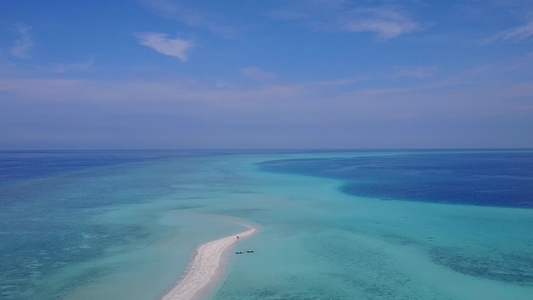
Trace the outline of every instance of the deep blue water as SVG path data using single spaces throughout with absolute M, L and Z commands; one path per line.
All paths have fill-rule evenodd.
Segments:
M 378 155 L 361 155 L 345 158 L 320 158 L 267 161 L 260 164 L 261 168 L 267 171 L 340 179 L 346 182 L 341 188 L 345 194 L 391 200 L 389 199 L 489 206 L 533 208 L 533 151 L 527 150 L 503 151 L 432 151 L 395 153 L 385 152 Z
M 52 151 L 0 151 L 0 184 L 16 180 L 33 179 L 47 176 L 55 174 L 62 174 L 68 172 L 74 172 L 84 170 L 91 168 L 109 166 L 142 161 L 165 158 L 181 155 L 190 155 L 185 151 L 178 152 L 174 151 L 126 150 L 107 150 L 85 151 Z
M 48 176 L 56 174 L 64 174 L 68 172 L 84 171 L 91 168 L 102 167 L 160 159 L 186 157 L 203 157 L 217 155 L 229 155 L 250 154 L 273 153 L 290 153 L 294 152 L 298 153 L 303 151 L 283 150 L 276 150 L 272 151 L 268 150 L 78 150 L 18 151 L 0 151 L 0 185 L 18 180 L 34 179 Z

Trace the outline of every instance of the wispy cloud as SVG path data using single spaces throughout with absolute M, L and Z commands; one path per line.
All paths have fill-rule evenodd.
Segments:
M 420 28 L 420 24 L 414 21 L 403 12 L 398 9 L 390 7 L 365 7 L 353 6 L 350 1 L 342 1 L 297 1 L 298 5 L 276 10 L 269 13 L 268 16 L 279 19 L 299 21 L 318 31 L 346 32 L 355 33 L 369 32 L 376 34 L 378 38 L 384 40 L 397 37 L 403 34 L 408 33 Z
M 274 73 L 263 70 L 259 68 L 253 67 L 249 68 L 241 68 L 240 71 L 242 74 L 252 79 L 260 81 L 271 81 L 276 79 L 277 75 Z
M 531 20 L 524 25 L 502 31 L 487 39 L 481 41 L 482 44 L 490 44 L 499 41 L 506 41 L 519 42 L 527 40 L 533 38 L 533 20 Z
M 425 78 L 433 76 L 437 71 L 439 67 L 433 66 L 404 66 L 396 69 L 391 76 L 393 78 Z
M 54 64 L 53 67 L 54 71 L 58 73 L 65 73 L 73 71 L 86 71 L 90 69 L 94 63 L 93 60 L 87 60 L 89 61 L 84 61 L 75 63 L 63 64 Z
M 366 79 L 368 79 L 368 77 L 364 76 L 359 76 L 361 77 L 343 78 L 337 79 L 327 80 L 312 82 L 306 82 L 301 84 L 302 86 L 319 88 L 322 87 L 330 87 L 347 86 L 355 84 L 360 82 Z
M 240 31 L 239 28 L 225 24 L 218 20 L 222 17 L 217 14 L 194 8 L 195 1 L 159 0 L 139 0 L 142 4 L 155 13 L 165 18 L 171 19 L 195 28 L 203 28 L 219 36 L 227 38 L 232 38 L 238 35 Z
M 10 76 L 0 80 L 0 93 L 8 93 L 11 99 L 24 99 L 37 102 L 75 102 L 86 103 L 98 101 L 107 105 L 131 109 L 132 104 L 141 111 L 149 110 L 155 113 L 167 113 L 183 106 L 196 107 L 199 113 L 206 109 L 211 110 L 215 114 L 233 114 L 239 112 L 270 112 L 289 117 L 306 115 L 300 113 L 304 110 L 315 116 L 330 117 L 335 123 L 340 119 L 350 120 L 355 117 L 366 119 L 387 118 L 397 113 L 407 116 L 461 116 L 467 118 L 484 115 L 510 114 L 519 110 L 529 114 L 530 100 L 533 94 L 532 76 L 533 56 L 528 55 L 466 70 L 459 74 L 442 74 L 427 81 L 419 81 L 397 84 L 393 87 L 376 84 L 380 77 L 373 80 L 363 77 L 328 79 L 323 81 L 281 82 L 274 81 L 260 86 L 252 86 L 237 83 L 231 88 L 220 88 L 219 84 L 201 79 L 182 77 L 146 79 L 98 80 L 90 79 L 46 78 L 33 78 Z M 396 69 L 392 71 L 406 72 L 406 76 L 423 76 L 433 71 L 433 67 L 415 66 Z M 259 73 L 266 72 L 258 68 L 249 68 L 243 72 Z M 266 121 L 271 121 L 271 114 L 261 113 Z M 384 80 L 390 74 L 382 74 Z
M 136 35 L 141 45 L 151 48 L 162 54 L 170 56 L 175 57 L 183 61 L 188 61 L 187 52 L 195 45 L 190 41 L 184 40 L 176 38 L 169 38 L 167 34 L 150 32 L 151 33 L 141 33 Z
M 502 34 L 502 39 L 505 40 L 521 41 L 533 37 L 533 21 L 529 21 L 526 25 L 520 26 L 510 30 Z
M 10 51 L 11 55 L 22 59 L 26 59 L 31 58 L 30 51 L 34 44 L 32 39 L 29 33 L 31 27 L 21 23 L 16 24 L 16 29 L 19 36 Z
M 341 19 L 338 23 L 338 29 L 349 32 L 370 32 L 375 33 L 380 39 L 388 39 L 396 37 L 402 34 L 411 32 L 418 28 L 420 25 L 398 11 L 386 8 L 363 8 L 353 10 L 342 15 Z
M 108 128 L 120 136 L 125 125 L 130 131 L 143 132 L 149 137 L 153 133 L 168 135 L 175 138 L 177 131 L 184 136 L 196 136 L 207 137 L 206 146 L 218 137 L 237 136 L 236 145 L 243 140 L 262 143 L 265 137 L 273 142 L 279 142 L 279 136 L 289 136 L 287 142 L 298 140 L 301 135 L 308 135 L 316 140 L 316 131 L 337 136 L 336 143 L 353 139 L 355 129 L 357 135 L 368 133 L 364 138 L 371 140 L 386 128 L 391 129 L 383 145 L 390 145 L 389 139 L 395 137 L 395 132 L 404 128 L 414 142 L 419 139 L 421 132 L 428 132 L 428 138 L 435 134 L 431 124 L 443 126 L 443 133 L 457 134 L 454 130 L 450 131 L 447 124 L 457 124 L 457 128 L 467 128 L 474 122 L 486 120 L 496 120 L 487 124 L 497 125 L 498 120 L 516 120 L 524 128 L 530 128 L 532 111 L 530 101 L 533 91 L 529 73 L 524 76 L 524 81 L 519 84 L 501 80 L 533 69 L 531 57 L 521 57 L 516 60 L 522 64 L 509 69 L 509 61 L 470 72 L 459 77 L 439 77 L 437 81 L 408 83 L 391 87 L 363 81 L 356 83 L 364 78 L 341 78 L 317 82 L 275 83 L 252 87 L 244 85 L 229 89 L 221 89 L 204 79 L 198 80 L 179 77 L 173 78 L 106 80 L 53 78 L 49 79 L 14 78 L 0 79 L 0 93 L 6 93 L 13 104 L 20 105 L 20 115 L 36 113 L 36 118 L 31 120 L 31 124 L 49 124 L 59 118 L 67 121 L 58 122 L 58 132 L 85 123 L 87 133 L 94 132 L 94 128 Z M 5 114 L 0 121 L 8 124 L 18 122 L 17 116 Z M 414 131 L 409 130 L 409 124 L 429 124 Z M 484 124 L 479 132 L 492 137 Z M 516 140 L 520 145 L 531 146 L 523 141 Z M 42 107 L 43 114 L 36 107 Z M 199 145 L 192 142 L 191 147 Z M 101 129 L 97 132 L 109 132 Z M 401 140 L 407 137 L 401 134 Z

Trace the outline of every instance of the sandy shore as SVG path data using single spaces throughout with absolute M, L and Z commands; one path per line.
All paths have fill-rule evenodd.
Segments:
M 197 253 L 190 264 L 187 271 L 170 291 L 166 295 L 162 297 L 162 300 L 185 300 L 200 299 L 208 294 L 210 288 L 214 287 L 217 279 L 222 277 L 223 269 L 221 264 L 224 252 L 241 239 L 250 236 L 256 232 L 256 228 L 248 226 L 249 230 L 233 235 L 205 243 L 197 249 Z

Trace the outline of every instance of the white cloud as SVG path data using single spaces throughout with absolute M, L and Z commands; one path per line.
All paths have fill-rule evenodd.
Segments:
M 219 20 L 223 17 L 217 13 L 212 13 L 194 7 L 198 5 L 196 0 L 191 0 L 187 1 L 181 0 L 139 0 L 142 4 L 156 14 L 165 18 L 175 20 L 179 22 L 195 28 L 203 28 L 219 36 L 226 38 L 233 38 L 239 35 L 242 29 L 232 26 L 224 24 L 224 22 Z
M 397 9 L 389 7 L 366 7 L 354 6 L 352 2 L 339 0 L 337 1 L 300 1 L 292 2 L 296 5 L 269 12 L 268 16 L 278 19 L 298 21 L 303 23 L 315 30 L 337 32 L 341 31 L 354 33 L 367 32 L 375 33 L 382 40 L 398 37 L 402 34 L 408 33 L 420 28 L 420 24 L 414 21 L 401 11 Z
M 159 33 L 142 33 L 136 35 L 141 45 L 151 48 L 162 54 L 170 56 L 175 57 L 183 61 L 187 61 L 188 59 L 186 52 L 195 46 L 191 41 L 189 41 L 176 38 L 169 38 L 167 34 Z
M 382 39 L 386 39 L 393 38 L 405 33 L 413 31 L 419 27 L 419 25 L 406 16 L 399 12 L 391 9 L 381 8 L 367 8 L 363 9 L 356 9 L 342 15 L 338 24 L 338 29 L 350 32 L 372 32 Z
M 23 24 L 19 23 L 16 27 L 19 38 L 15 42 L 15 43 L 11 49 L 10 53 L 14 56 L 22 59 L 26 59 L 31 57 L 30 53 L 29 53 L 34 44 L 32 39 L 28 32 L 32 28 Z

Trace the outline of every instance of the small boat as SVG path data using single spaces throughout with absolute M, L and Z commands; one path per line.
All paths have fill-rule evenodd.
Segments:
M 254 250 L 252 249 L 248 250 L 247 249 L 247 253 L 254 253 Z
M 243 251 L 236 251 L 235 254 L 243 254 Z

